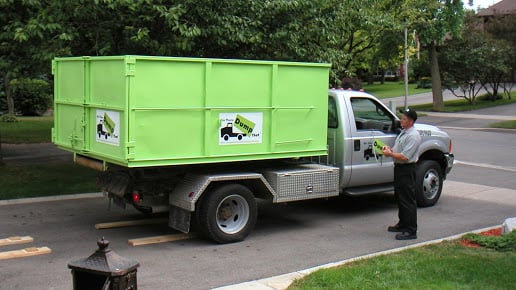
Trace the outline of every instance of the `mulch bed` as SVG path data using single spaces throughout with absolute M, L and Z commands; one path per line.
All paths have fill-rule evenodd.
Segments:
M 480 235 L 485 236 L 501 236 L 502 232 L 502 228 L 500 226 L 499 228 L 495 228 L 490 230 L 479 233 Z M 472 248 L 477 248 L 481 247 L 480 245 L 474 242 L 472 242 L 466 239 L 462 239 L 460 242 L 461 245 Z

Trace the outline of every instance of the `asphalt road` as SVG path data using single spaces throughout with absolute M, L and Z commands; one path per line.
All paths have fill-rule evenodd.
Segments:
M 436 206 L 418 210 L 419 234 L 416 241 L 395 241 L 394 234 L 386 232 L 386 227 L 396 221 L 396 207 L 391 193 L 359 198 L 339 198 L 273 205 L 260 205 L 258 223 L 252 234 L 244 242 L 227 245 L 215 245 L 208 241 L 198 238 L 174 242 L 135 247 L 127 245 L 128 239 L 175 233 L 164 224 L 99 230 L 93 228 L 96 223 L 142 218 L 135 210 L 107 209 L 106 199 L 99 197 L 81 199 L 23 203 L 0 203 L 0 238 L 30 235 L 35 241 L 30 244 L 0 247 L 0 251 L 46 246 L 52 249 L 52 254 L 0 261 L 0 289 L 72 289 L 72 277 L 67 266 L 71 261 L 87 257 L 95 251 L 97 238 L 106 237 L 110 242 L 110 247 L 123 257 L 137 260 L 142 265 L 138 269 L 138 289 L 208 289 L 278 275 L 363 255 L 445 237 L 469 231 L 501 224 L 507 218 L 516 216 L 516 185 L 514 176 L 516 133 L 477 128 L 495 121 L 475 118 L 433 117 L 429 115 L 420 118 L 420 122 L 436 124 L 455 129 L 447 129 L 455 141 L 454 152 L 458 161 L 445 184 L 442 198 Z M 515 107 L 505 106 L 482 114 L 514 115 Z

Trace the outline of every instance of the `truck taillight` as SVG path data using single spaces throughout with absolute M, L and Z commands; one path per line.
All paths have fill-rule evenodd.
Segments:
M 451 153 L 452 153 L 452 141 L 450 138 L 449 144 L 449 148 L 448 152 Z
M 140 193 L 138 191 L 134 191 L 132 195 L 133 204 L 134 203 L 138 203 L 142 201 L 142 197 Z

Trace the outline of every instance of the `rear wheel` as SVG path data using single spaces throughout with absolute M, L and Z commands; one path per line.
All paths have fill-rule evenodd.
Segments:
M 219 187 L 205 193 L 198 210 L 198 222 L 202 232 L 209 238 L 219 243 L 229 243 L 241 241 L 252 231 L 256 222 L 257 214 L 257 204 L 251 191 L 245 186 L 238 184 L 227 184 Z
M 422 160 L 418 165 L 416 171 L 416 199 L 418 207 L 427 207 L 432 206 L 436 204 L 440 197 L 443 185 L 443 179 L 444 179 L 441 167 L 439 165 L 436 161 L 430 160 Z

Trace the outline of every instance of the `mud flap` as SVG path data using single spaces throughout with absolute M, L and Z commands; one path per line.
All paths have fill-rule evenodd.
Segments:
M 171 205 L 170 204 L 169 215 L 169 221 L 168 223 L 169 227 L 173 228 L 184 233 L 189 233 L 190 229 L 191 217 L 191 212 L 186 210 L 182 208 Z

